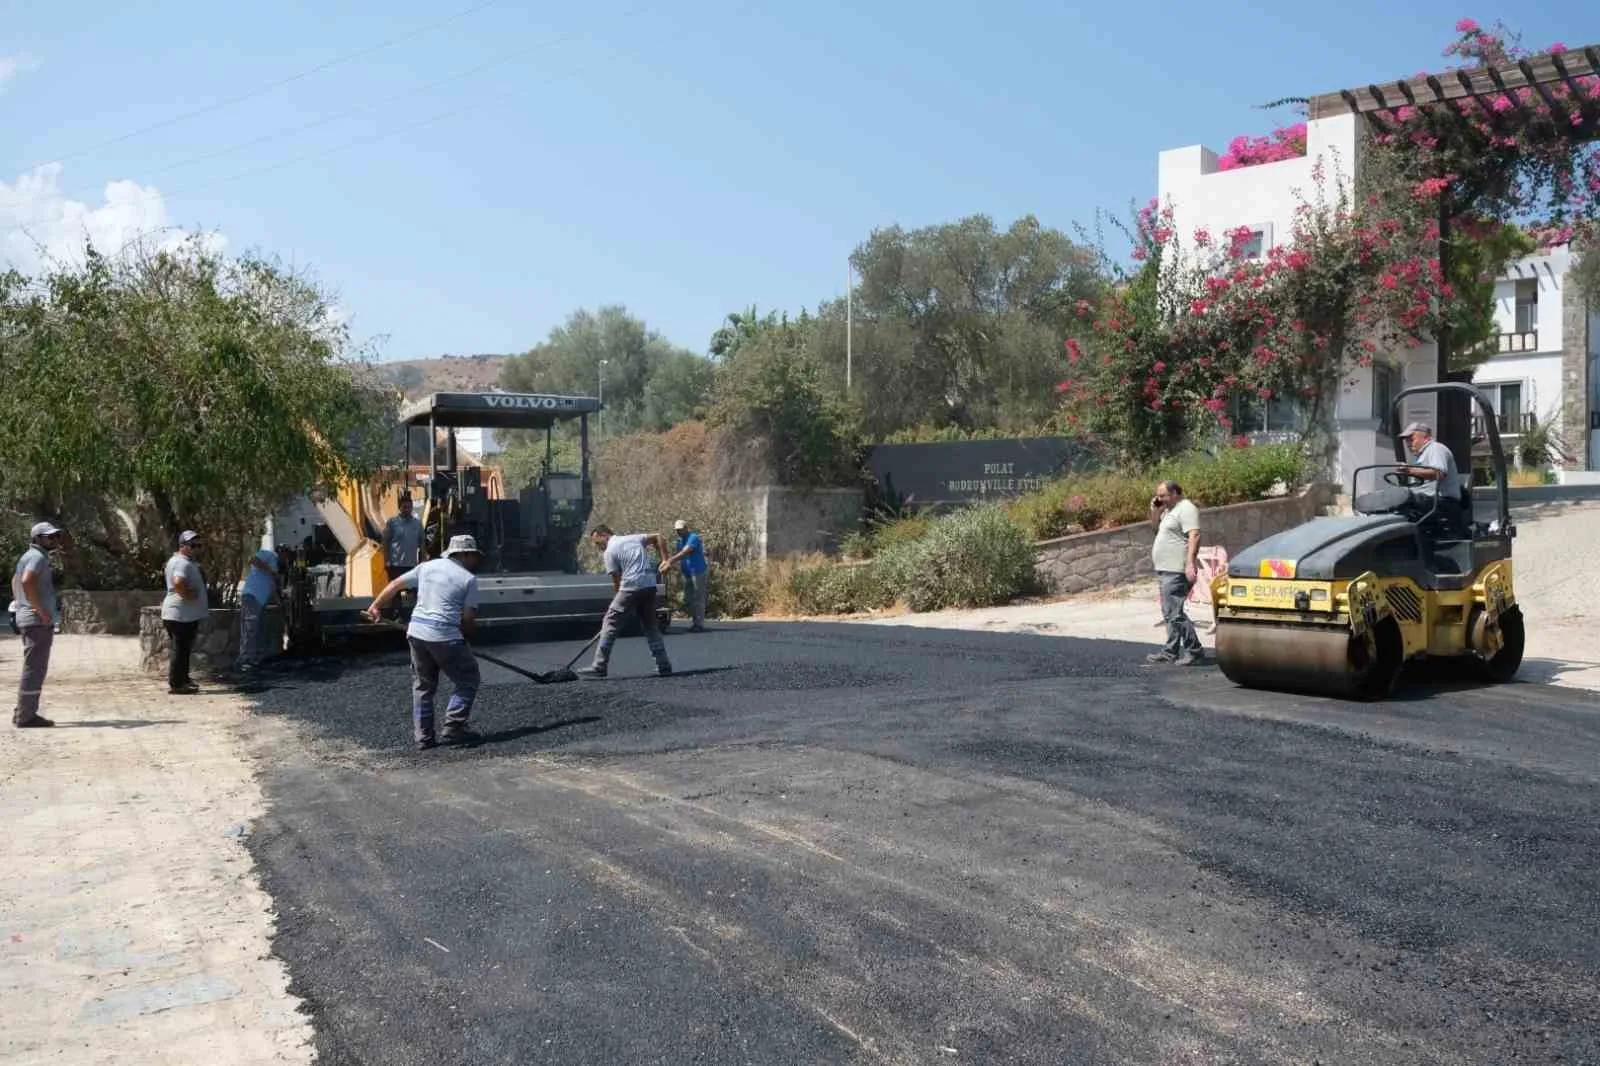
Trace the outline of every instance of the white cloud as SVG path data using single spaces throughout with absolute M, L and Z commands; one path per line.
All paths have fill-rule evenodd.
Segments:
M 5 56 L 0 56 L 0 93 L 4 92 L 6 85 L 19 74 L 37 69 L 40 65 L 38 60 L 24 53 Z
M 0 268 L 14 268 L 24 273 L 36 273 L 52 262 L 73 263 L 80 261 L 85 243 L 90 241 L 100 251 L 113 255 L 138 238 L 154 239 L 160 246 L 171 247 L 189 236 L 173 227 L 159 189 L 125 179 L 106 184 L 103 203 L 95 206 L 67 198 L 60 186 L 61 165 L 52 163 L 22 175 L 12 184 L 0 183 Z M 218 252 L 226 242 L 221 236 L 208 236 L 205 243 Z

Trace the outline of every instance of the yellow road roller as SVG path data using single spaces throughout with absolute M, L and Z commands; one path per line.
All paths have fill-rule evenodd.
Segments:
M 1352 516 L 1321 517 L 1261 541 L 1231 558 L 1226 572 L 1211 585 L 1216 612 L 1216 659 L 1224 675 L 1241 686 L 1373 700 L 1388 696 L 1406 663 L 1426 658 L 1455 660 L 1472 676 L 1495 683 L 1510 681 L 1521 667 L 1525 638 L 1524 621 L 1513 592 L 1512 526 L 1505 461 L 1493 407 L 1480 391 L 1464 383 L 1446 382 L 1405 389 L 1394 398 L 1395 426 L 1407 397 L 1421 393 L 1466 392 L 1479 410 L 1494 472 L 1498 507 L 1486 522 L 1474 511 L 1470 473 L 1458 475 L 1463 503 L 1459 513 L 1442 509 L 1437 496 L 1413 491 L 1424 483 L 1408 474 L 1404 443 L 1396 437 L 1396 462 L 1359 467 L 1351 476 Z M 1362 474 L 1370 471 L 1368 483 L 1379 487 L 1357 494 Z

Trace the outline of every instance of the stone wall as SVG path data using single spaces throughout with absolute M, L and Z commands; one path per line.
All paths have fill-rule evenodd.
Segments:
M 860 527 L 864 510 L 864 493 L 857 489 L 821 489 L 809 490 L 768 485 L 751 491 L 749 495 L 759 551 L 764 558 L 781 558 L 792 554 L 837 553 L 843 538 Z
M 191 659 L 191 671 L 196 677 L 224 671 L 231 667 L 237 656 L 239 644 L 239 612 L 235 609 L 211 609 L 208 618 L 202 621 Z M 167 667 L 169 639 L 160 616 L 160 606 L 142 608 L 138 618 L 142 668 L 153 673 L 164 673 Z M 284 636 L 282 612 L 277 606 L 269 606 L 263 614 L 264 660 L 282 653 Z
M 64 589 L 59 592 L 62 632 L 87 634 L 136 635 L 140 633 L 140 613 L 143 608 L 160 604 L 165 594 L 160 590 L 87 591 L 79 589 Z
M 1150 555 L 1155 530 L 1147 523 L 1081 534 L 1039 543 L 1036 570 L 1042 587 L 1050 594 L 1060 595 L 1122 587 L 1153 576 Z M 1201 546 L 1221 545 L 1231 556 L 1263 538 L 1307 522 L 1333 501 L 1337 488 L 1330 485 L 1316 485 L 1296 495 L 1201 510 Z

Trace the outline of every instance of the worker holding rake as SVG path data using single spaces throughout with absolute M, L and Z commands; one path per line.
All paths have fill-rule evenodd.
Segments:
M 669 676 L 672 672 L 656 613 L 657 589 L 657 568 L 652 565 L 646 552 L 646 544 L 654 547 L 659 558 L 666 559 L 669 554 L 664 540 L 658 533 L 617 535 L 606 525 L 600 523 L 591 530 L 591 541 L 602 551 L 604 568 L 611 576 L 615 593 L 604 617 L 593 664 L 579 672 L 589 676 L 603 678 L 607 676 L 610 654 L 619 633 L 629 614 L 637 614 L 660 676 Z
M 475 630 L 478 601 L 477 569 L 482 557 L 474 536 L 460 535 L 452 537 L 441 559 L 430 560 L 392 580 L 375 598 L 365 613 L 372 622 L 379 622 L 385 605 L 404 589 L 416 590 L 417 598 L 407 630 L 413 677 L 413 715 L 416 745 L 420 751 L 436 747 L 438 742 L 459 743 L 480 739 L 467 725 L 480 682 L 480 669 L 467 639 Z M 435 735 L 434 700 L 441 672 L 455 685 L 447 708 L 442 736 Z

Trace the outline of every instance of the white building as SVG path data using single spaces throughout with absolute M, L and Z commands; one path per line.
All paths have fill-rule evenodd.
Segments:
M 1508 448 L 1514 449 L 1517 441 L 1536 425 L 1550 425 L 1571 456 L 1563 480 L 1590 480 L 1569 475 L 1600 471 L 1600 431 L 1595 425 L 1600 407 L 1600 317 L 1586 304 L 1569 306 L 1568 275 L 1575 257 L 1563 246 L 1513 262 L 1497 283 L 1495 295 L 1498 335 L 1492 343 L 1490 357 L 1476 369 L 1473 381 L 1489 395 L 1499 415 L 1499 428 Z
M 1162 207 L 1171 209 L 1178 240 L 1188 248 L 1196 229 L 1204 228 L 1217 238 L 1244 225 L 1256 234 L 1248 251 L 1259 256 L 1292 239 L 1295 210 L 1301 203 L 1332 199 L 1339 187 L 1349 191 L 1366 147 L 1360 115 L 1337 114 L 1307 122 L 1307 153 L 1300 157 L 1220 171 L 1217 152 L 1199 145 L 1161 152 L 1157 194 Z M 1526 424 L 1520 412 L 1531 411 L 1542 417 L 1549 408 L 1566 412 L 1563 429 L 1579 422 L 1582 434 L 1574 439 L 1577 469 L 1600 469 L 1600 435 L 1587 429 L 1600 409 L 1600 376 L 1593 353 L 1600 350 L 1600 317 L 1563 315 L 1561 304 L 1564 276 L 1571 258 L 1564 250 L 1516 263 L 1496 291 L 1501 303 L 1504 353 L 1495 355 L 1477 375 L 1500 405 L 1516 404 L 1516 427 Z M 1387 424 L 1392 397 L 1402 388 L 1437 381 L 1437 347 L 1431 342 L 1419 348 L 1378 353 L 1371 368 L 1350 368 L 1334 411 L 1340 447 L 1335 478 L 1348 489 L 1358 466 L 1394 462 L 1393 433 L 1401 427 Z M 1275 400 L 1264 409 L 1235 411 L 1239 430 L 1259 434 L 1295 428 L 1296 412 L 1290 403 Z M 1402 418 L 1435 422 L 1434 396 L 1410 398 Z M 1326 187 L 1320 189 L 1312 174 L 1320 163 Z M 1370 472 L 1362 475 L 1361 491 L 1372 488 Z M 1575 342 L 1579 357 L 1567 351 Z

